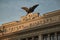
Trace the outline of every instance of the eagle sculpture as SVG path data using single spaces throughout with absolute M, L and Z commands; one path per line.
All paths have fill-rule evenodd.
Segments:
M 22 9 L 24 9 L 27 13 L 28 14 L 33 12 L 34 10 L 39 4 L 38 4 L 34 5 L 34 6 L 29 8 L 25 7 L 22 7 Z

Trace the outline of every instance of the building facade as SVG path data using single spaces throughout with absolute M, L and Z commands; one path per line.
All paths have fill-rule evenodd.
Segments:
M 0 30 L 0 40 L 60 40 L 60 10 L 56 10 L 56 11 L 49 12 L 42 15 L 39 15 L 39 13 L 29 13 L 28 15 L 24 16 L 22 16 L 20 21 L 15 21 L 7 23 L 1 25 Z

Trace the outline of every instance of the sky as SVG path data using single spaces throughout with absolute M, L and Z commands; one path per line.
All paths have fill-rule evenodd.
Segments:
M 28 8 L 36 4 L 40 4 L 39 5 L 34 11 L 34 12 L 39 13 L 42 15 L 42 14 L 56 10 L 59 10 L 60 8 L 60 0 L 0 0 L 0 25 L 6 23 L 14 21 L 19 21 L 21 18 L 21 16 L 25 16 L 26 14 L 26 12 L 22 9 L 20 8 L 23 7 L 28 7 Z

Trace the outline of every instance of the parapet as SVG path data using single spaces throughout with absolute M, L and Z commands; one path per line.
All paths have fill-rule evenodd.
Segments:
M 29 13 L 28 15 L 21 17 L 21 20 L 19 21 L 24 22 L 35 19 L 38 17 L 39 17 L 39 13 Z
M 60 10 L 55 10 L 57 11 L 54 11 L 43 14 L 44 17 L 50 17 L 58 15 L 60 15 Z
M 24 16 L 21 17 L 20 21 L 15 21 L 3 24 L 1 25 L 3 26 L 7 26 L 5 27 L 10 26 L 20 24 L 26 22 L 38 19 L 41 19 L 50 17 L 58 15 L 60 15 L 60 10 L 56 10 L 56 11 L 49 12 L 42 15 L 42 16 L 38 14 L 40 13 L 29 13 L 28 15 Z
M 18 21 L 12 21 L 14 22 L 10 22 L 2 24 L 1 26 L 5 27 L 3 28 L 11 27 L 18 24 L 20 22 Z
M 41 16 L 40 17 L 39 13 L 29 13 L 28 15 L 24 16 L 21 17 L 20 21 L 15 21 L 3 24 L 1 25 L 4 26 L 10 26 L 20 24 L 28 21 L 32 21 L 33 20 L 46 18 L 58 15 L 60 15 L 60 10 L 55 10 L 57 11 L 54 11 L 46 13 Z

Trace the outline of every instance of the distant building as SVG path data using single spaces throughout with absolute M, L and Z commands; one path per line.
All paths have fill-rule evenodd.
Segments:
M 7 23 L 1 25 L 0 30 L 0 40 L 60 40 L 60 10 L 56 10 L 56 11 L 49 12 L 42 15 L 39 15 L 39 13 L 31 13 L 25 16 L 22 16 L 20 21 L 16 21 Z

